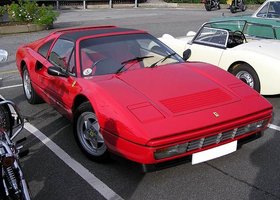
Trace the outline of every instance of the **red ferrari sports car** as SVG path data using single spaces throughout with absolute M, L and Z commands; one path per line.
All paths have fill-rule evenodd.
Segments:
M 18 69 L 22 77 L 24 93 L 28 102 L 33 104 L 44 101 L 52 106 L 74 123 L 74 132 L 77 142 L 84 153 L 91 158 L 97 161 L 102 161 L 108 159 L 110 153 L 118 154 L 130 160 L 143 164 L 155 164 L 173 160 L 191 155 L 193 164 L 198 163 L 236 151 L 239 141 L 261 135 L 261 131 L 266 128 L 272 116 L 272 107 L 270 103 L 247 85 L 223 70 L 209 64 L 185 62 L 180 56 L 154 37 L 144 31 L 108 26 L 99 26 L 59 30 L 37 41 L 19 47 L 16 57 Z

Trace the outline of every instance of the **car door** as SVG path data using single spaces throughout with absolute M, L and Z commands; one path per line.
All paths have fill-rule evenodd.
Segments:
M 45 42 L 40 48 L 39 46 L 38 53 L 32 50 L 33 54 L 32 55 L 36 61 L 32 67 L 33 68 L 35 73 L 30 74 L 32 82 L 36 87 L 36 88 L 41 91 L 37 91 L 43 98 L 46 102 L 51 102 L 47 88 L 48 88 L 49 82 L 51 82 L 53 78 L 47 73 L 47 68 L 53 64 L 49 63 L 47 59 L 48 53 L 55 39 L 49 39 L 51 40 Z
M 192 43 L 189 48 L 191 49 L 191 56 L 189 60 L 190 61 L 199 61 L 209 63 L 218 66 L 222 55 L 226 49 L 226 46 L 228 38 L 228 32 L 224 30 L 220 29 L 213 28 L 207 27 L 203 27 L 198 33 L 193 40 Z
M 72 103 L 75 96 L 78 90 L 76 86 L 76 77 L 75 54 L 75 50 L 74 52 L 75 47 L 74 42 L 68 40 L 62 39 L 58 39 L 52 48 L 49 54 L 48 60 L 53 66 L 58 67 L 67 75 L 67 77 L 59 76 L 52 76 L 52 81 L 50 81 L 48 87 L 46 88 L 49 94 L 52 99 L 54 104 L 53 106 L 57 108 L 62 114 L 67 115 L 71 112 Z
M 218 66 L 222 55 L 225 50 L 225 49 L 218 48 L 216 47 L 199 44 L 192 44 L 190 48 L 191 50 L 191 56 L 189 60 L 190 61 L 197 61 L 209 63 L 214 65 Z

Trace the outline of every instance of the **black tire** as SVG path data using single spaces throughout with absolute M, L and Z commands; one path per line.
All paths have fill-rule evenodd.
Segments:
M 35 104 L 42 103 L 43 101 L 41 97 L 37 94 L 32 85 L 32 84 L 28 70 L 26 66 L 23 67 L 23 71 L 22 80 L 24 93 L 27 100 L 30 104 Z
M 6 198 L 5 199 L 6 193 L 5 195 L 5 190 L 2 180 L 0 182 L 0 200 L 5 200 Z M 2 170 L 0 167 L 0 177 L 2 178 L 3 177 L 2 174 Z
M 211 11 L 211 1 L 210 0 L 206 0 L 206 2 L 204 4 L 206 11 Z
M 12 131 L 13 122 L 12 119 L 11 112 L 8 105 L 4 104 L 5 105 L 0 105 L 0 130 L 2 130 L 6 131 L 9 135 L 10 137 L 12 133 Z M 3 99 L 0 99 L 0 103 L 2 100 Z
M 104 162 L 109 160 L 110 156 L 106 145 L 102 135 L 100 132 L 100 128 L 97 117 L 96 116 L 94 112 L 90 103 L 88 102 L 83 102 L 77 109 L 74 115 L 74 135 L 77 142 L 80 148 L 83 152 L 87 156 L 92 160 L 99 162 Z
M 234 67 L 231 71 L 231 73 L 244 82 L 248 85 L 253 88 L 258 92 L 260 93 L 260 89 L 261 89 L 260 85 L 260 81 L 258 76 L 256 72 L 249 64 L 243 63 L 235 66 Z
M 242 12 L 246 11 L 247 7 L 245 4 L 242 4 L 241 9 Z
M 236 9 L 235 6 L 231 5 L 230 8 L 231 13 L 236 13 Z

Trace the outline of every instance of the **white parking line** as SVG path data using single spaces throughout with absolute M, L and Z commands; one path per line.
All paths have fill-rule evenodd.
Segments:
M 280 127 L 272 124 L 268 124 L 268 127 L 275 130 L 280 131 Z
M 104 183 L 95 176 L 87 169 L 71 157 L 62 149 L 50 139 L 40 131 L 32 125 L 30 123 L 26 122 L 24 126 L 24 128 L 36 137 L 44 144 L 53 152 L 63 161 L 79 175 L 89 184 L 105 198 L 109 200 L 124 200 L 116 193 Z M 8 89 L 22 86 L 22 83 L 17 85 L 8 86 L 4 87 L 0 87 L 0 90 Z M 280 127 L 269 123 L 268 127 L 275 130 L 280 131 Z
M 50 139 L 40 131 L 32 125 L 30 123 L 26 122 L 24 126 L 24 128 L 35 136 L 52 151 L 63 161 L 78 174 L 89 184 L 96 190 L 104 197 L 108 200 L 123 200 L 123 198 L 122 198 L 111 189 L 104 183 L 91 173 L 90 173 L 88 169 L 87 169 L 71 157 L 62 149 Z
M 17 87 L 21 87 L 22 85 L 23 84 L 20 84 L 16 85 L 8 86 L 4 87 L 0 87 L 0 90 L 8 89 Z

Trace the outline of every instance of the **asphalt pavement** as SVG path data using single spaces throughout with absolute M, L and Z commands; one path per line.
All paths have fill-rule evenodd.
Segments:
M 158 171 L 145 174 L 139 172 L 138 166 L 133 163 L 124 160 L 114 159 L 109 163 L 103 164 L 90 161 L 82 154 L 74 140 L 71 123 L 63 117 L 55 110 L 46 104 L 30 105 L 25 100 L 21 84 L 21 80 L 15 66 L 15 53 L 18 46 L 35 40 L 45 36 L 52 31 L 65 27 L 101 25 L 113 24 L 118 26 L 145 30 L 158 37 L 165 33 L 169 33 L 177 37 L 184 36 L 189 30 L 196 31 L 203 22 L 207 21 L 211 18 L 223 15 L 232 15 L 226 8 L 218 11 L 207 12 L 202 8 L 143 8 L 130 8 L 61 10 L 60 15 L 54 25 L 55 30 L 49 30 L 33 33 L 28 33 L 0 36 L 0 47 L 8 50 L 10 54 L 8 62 L 0 65 L 0 94 L 7 98 L 14 100 L 20 108 L 22 113 L 29 121 L 28 125 L 21 135 L 28 137 L 24 147 L 30 148 L 30 154 L 21 160 L 23 167 L 33 198 L 37 200 L 56 200 L 67 199 L 72 200 L 129 199 L 133 200 L 144 199 L 154 200 L 175 199 L 213 199 L 280 200 L 280 159 L 279 155 L 280 147 L 280 96 L 266 96 L 267 100 L 274 105 L 274 116 L 271 123 L 276 126 L 266 130 L 263 137 L 245 145 L 235 153 L 207 162 L 196 165 L 188 163 Z M 248 10 L 244 14 L 250 14 L 253 10 Z

